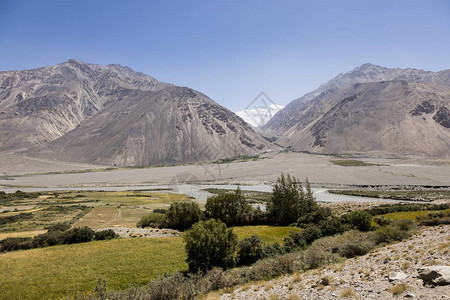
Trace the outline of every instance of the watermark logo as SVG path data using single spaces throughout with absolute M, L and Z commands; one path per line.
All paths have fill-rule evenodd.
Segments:
M 265 92 L 260 92 L 256 98 L 247 105 L 244 111 L 242 111 L 241 116 L 249 123 L 255 127 L 260 127 L 264 125 L 274 116 L 277 111 L 281 109 L 281 106 L 277 105 Z

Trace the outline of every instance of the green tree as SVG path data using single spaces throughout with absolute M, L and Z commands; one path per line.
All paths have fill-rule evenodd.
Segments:
M 193 225 L 191 229 L 182 236 L 186 244 L 187 260 L 190 272 L 194 272 L 201 271 L 205 272 L 215 266 L 225 269 L 234 266 L 235 262 L 235 258 L 234 254 L 238 243 L 237 235 L 220 220 L 210 219 L 205 221 L 201 221 Z
M 183 230 L 191 227 L 192 225 L 200 220 L 202 216 L 202 213 L 198 204 L 193 202 L 176 202 L 171 204 L 171 205 L 166 213 L 166 219 L 167 227 L 172 228 L 179 229 Z
M 372 216 L 368 213 L 366 211 L 358 210 L 353 210 L 353 211 L 343 216 L 345 221 L 352 226 L 357 229 L 361 231 L 368 231 L 372 229 Z
M 240 187 L 238 187 L 234 193 L 227 193 L 210 197 L 208 197 L 205 207 L 205 213 L 208 219 L 209 218 L 219 219 L 225 223 L 229 226 L 237 225 L 241 225 L 247 222 L 251 212 L 253 208 L 247 202 L 242 194 Z
M 262 258 L 263 254 L 263 242 L 261 238 L 257 235 L 250 236 L 252 237 L 241 239 L 243 240 L 239 241 L 237 254 L 238 260 L 239 265 L 250 265 Z

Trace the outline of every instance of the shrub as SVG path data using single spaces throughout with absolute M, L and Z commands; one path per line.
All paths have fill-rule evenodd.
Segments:
M 305 261 L 306 267 L 311 269 L 314 268 L 332 263 L 339 261 L 341 258 L 337 253 L 333 253 L 329 251 L 324 250 L 324 249 L 313 244 L 306 250 L 304 259 Z
M 94 235 L 94 240 L 108 240 L 113 239 L 118 237 L 118 236 L 113 230 L 109 229 L 106 230 L 96 231 Z
M 366 211 L 358 210 L 353 210 L 353 211 L 343 216 L 346 223 L 347 223 L 351 225 L 355 228 L 361 231 L 367 231 L 371 230 L 372 226 L 371 224 L 372 222 L 372 216 L 368 213 Z
M 152 212 L 152 214 L 142 217 L 140 221 L 135 225 L 138 227 L 143 227 L 141 228 L 150 227 L 164 227 L 166 223 L 166 218 L 165 214 Z
M 69 230 L 64 233 L 64 243 L 68 244 L 79 243 L 88 242 L 93 240 L 95 233 L 93 230 L 86 226 L 85 227 L 75 228 L 73 228 Z
M 7 238 L 3 240 L 0 241 L 0 252 L 5 252 L 9 251 L 22 250 L 34 248 L 33 247 L 32 239 L 27 237 L 28 238 Z
M 262 258 L 263 254 L 263 242 L 259 236 L 255 235 L 250 237 L 242 239 L 243 240 L 239 241 L 237 255 L 237 260 L 239 265 L 249 265 L 254 263 L 258 260 Z
M 305 229 L 299 232 L 300 235 L 306 244 L 307 245 L 309 245 L 314 241 L 320 238 L 322 235 L 321 229 L 318 226 L 310 224 L 309 225 L 305 227 Z
M 183 230 L 191 227 L 195 223 L 199 221 L 202 217 L 202 213 L 198 204 L 193 202 L 175 202 L 170 205 L 170 207 L 166 213 L 166 223 L 167 227 L 177 229 Z
M 445 211 L 447 212 L 442 212 L 430 213 L 425 216 L 417 218 L 417 221 L 422 225 L 430 226 L 434 226 L 444 224 L 450 224 L 450 211 Z
M 63 232 L 69 230 L 71 226 L 69 223 L 63 222 L 59 222 L 61 223 L 56 223 L 44 228 L 48 230 L 47 231 L 48 233 L 57 232 Z
M 276 242 L 272 244 L 266 244 L 263 246 L 262 253 L 262 257 L 265 258 L 269 258 L 277 256 L 284 253 L 285 252 L 283 248 L 279 243 Z
M 220 220 L 210 219 L 205 221 L 201 221 L 193 225 L 192 229 L 187 232 L 182 236 L 186 243 L 187 261 L 190 272 L 195 272 L 199 270 L 204 272 L 215 266 L 220 267 L 225 269 L 234 266 L 235 262 L 234 254 L 238 243 L 237 235 L 231 229 L 227 229 L 226 225 Z
M 375 240 L 377 244 L 385 243 L 389 243 L 395 241 L 400 241 L 410 236 L 410 231 L 409 233 L 410 226 L 407 226 L 405 222 L 394 222 L 389 225 L 380 227 L 375 232 L 376 236 Z M 401 220 L 404 221 L 406 220 Z
M 321 221 L 317 224 L 320 229 L 323 237 L 324 236 L 331 236 L 336 234 L 340 234 L 348 230 L 350 228 L 348 228 L 342 223 L 341 218 L 331 215 L 326 218 L 326 219 Z
M 331 216 L 331 209 L 327 207 L 318 206 L 317 209 L 302 216 L 298 218 L 297 222 L 297 226 L 301 227 L 306 224 L 317 224 L 322 221 L 329 219 L 327 218 Z

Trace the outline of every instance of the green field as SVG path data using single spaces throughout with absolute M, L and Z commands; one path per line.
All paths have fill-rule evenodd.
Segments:
M 363 161 L 355 160 L 348 160 L 340 159 L 338 160 L 330 160 L 331 163 L 335 165 L 350 167 L 361 166 L 383 166 L 379 164 L 367 163 Z
M 434 213 L 439 211 L 407 211 L 405 212 L 398 212 L 386 214 L 382 215 L 382 216 L 387 218 L 396 220 L 409 219 L 414 220 L 418 217 L 420 217 L 428 215 L 430 213 Z M 441 211 L 444 212 L 449 212 L 450 210 L 449 208 L 448 210 Z
M 100 201 L 111 204 L 134 205 L 142 205 L 147 207 L 164 204 L 168 206 L 171 202 L 189 200 L 191 199 L 187 196 L 182 194 L 177 194 L 165 192 L 131 191 L 116 191 L 112 192 L 104 191 L 90 191 L 86 192 L 65 192 L 58 197 L 61 199 L 77 199 L 87 201 Z
M 101 277 L 106 280 L 108 289 L 120 290 L 126 288 L 131 284 L 142 285 L 148 283 L 149 279 L 157 277 L 165 272 L 170 273 L 181 270 L 187 270 L 186 257 L 182 237 L 172 238 L 154 238 L 118 239 L 107 241 L 100 241 L 78 244 L 55 246 L 45 248 L 11 252 L 0 254 L 0 299 L 50 299 L 63 298 L 74 295 L 76 290 L 80 294 L 92 292 L 96 285 L 96 281 Z M 233 229 L 240 239 L 257 234 L 267 243 L 282 242 L 284 237 L 288 236 L 290 231 L 299 231 L 299 228 L 291 227 L 247 226 L 233 227 Z
M 188 196 L 160 191 L 123 191 L 117 192 L 95 191 L 69 191 L 38 193 L 22 193 L 0 194 L 0 240 L 9 237 L 21 237 L 32 236 L 45 232 L 45 228 L 52 224 L 61 222 L 73 223 L 75 227 L 88 226 L 94 229 L 116 226 L 135 227 L 137 222 L 144 216 L 149 214 L 155 208 L 168 208 L 171 203 L 178 201 L 193 201 Z
M 253 235 L 258 235 L 264 242 L 269 244 L 275 242 L 282 243 L 284 238 L 288 236 L 290 231 L 297 232 L 301 230 L 301 229 L 297 227 L 277 227 L 261 225 L 256 226 L 244 226 L 232 227 L 234 232 L 237 234 L 239 239 L 250 237 Z
M 65 298 L 69 295 L 74 295 L 76 289 L 79 293 L 90 292 L 96 287 L 95 281 L 101 277 L 107 281 L 108 289 L 122 290 L 132 284 L 147 284 L 149 279 L 157 277 L 165 272 L 169 273 L 187 269 L 186 258 L 182 238 L 142 238 L 140 239 L 117 239 L 109 241 L 100 241 L 81 244 L 66 245 L 0 254 L 0 299 L 48 299 Z
M 250 191 L 245 190 L 241 190 L 242 194 L 249 203 L 262 203 L 267 202 L 271 199 L 272 193 L 272 192 Z M 227 193 L 233 193 L 237 190 L 235 189 L 227 189 L 211 188 L 210 188 L 203 189 L 213 194 L 219 195 Z
M 328 190 L 328 192 L 336 194 L 355 196 L 364 197 L 379 198 L 383 199 L 404 200 L 411 200 L 415 201 L 420 200 L 429 201 L 443 199 L 450 199 L 450 190 Z

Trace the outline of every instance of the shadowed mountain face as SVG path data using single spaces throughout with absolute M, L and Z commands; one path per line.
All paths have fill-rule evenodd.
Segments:
M 365 152 L 372 151 L 399 154 L 411 154 L 446 158 L 450 157 L 450 119 L 449 115 L 450 105 L 450 70 L 438 72 L 429 72 L 411 69 L 392 69 L 366 64 L 348 73 L 339 75 L 312 92 L 292 102 L 274 116 L 264 127 L 265 134 L 279 137 L 277 143 L 299 150 L 323 153 Z
M 259 152 L 271 146 L 240 118 L 204 95 L 189 88 L 176 87 L 166 83 L 162 83 L 151 77 L 119 65 L 98 66 L 71 60 L 59 65 L 26 71 L 0 72 L 0 151 L 24 151 L 30 155 L 69 161 L 121 166 L 140 166 L 173 163 L 195 162 Z

